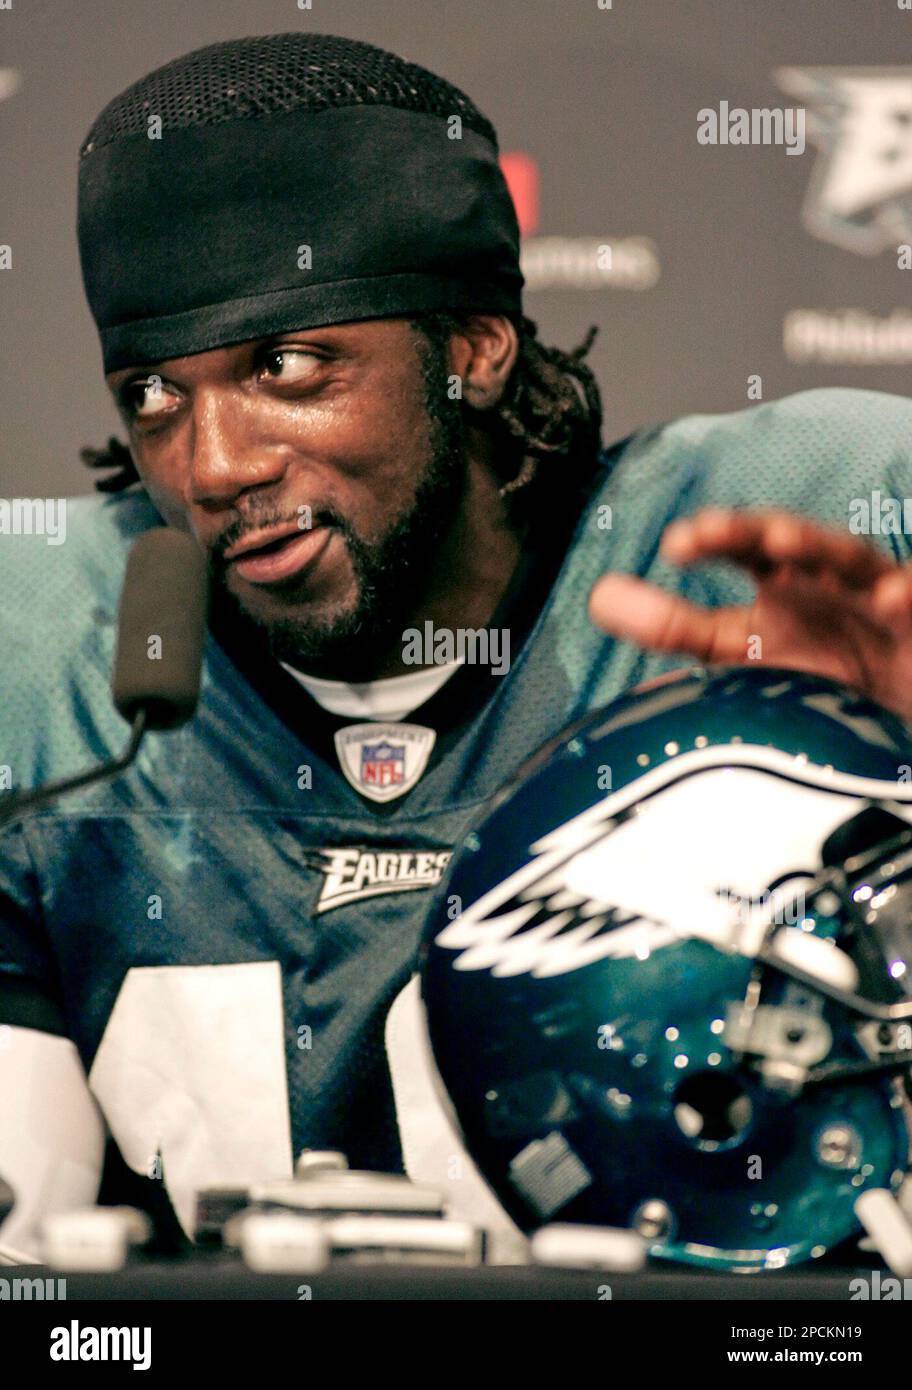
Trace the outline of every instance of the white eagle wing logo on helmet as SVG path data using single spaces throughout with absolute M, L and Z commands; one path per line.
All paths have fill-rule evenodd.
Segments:
M 543 837 L 529 848 L 535 858 L 461 912 L 435 939 L 438 945 L 460 952 L 452 964 L 456 970 L 487 970 L 499 977 L 527 974 L 542 978 L 568 973 L 602 959 L 640 957 L 686 938 L 699 938 L 721 948 L 753 957 L 770 921 L 797 926 L 800 918 L 800 888 L 819 868 L 821 845 L 828 834 L 869 800 L 912 800 L 912 788 L 817 767 L 768 746 L 730 745 L 687 753 L 666 762 Z M 896 808 L 912 820 L 910 807 Z

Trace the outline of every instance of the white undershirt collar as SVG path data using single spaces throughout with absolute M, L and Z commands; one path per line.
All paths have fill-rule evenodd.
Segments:
M 371 720 L 399 721 L 428 700 L 464 664 L 461 659 L 441 665 L 418 669 L 401 675 L 358 684 L 310 676 L 283 662 L 282 666 L 298 681 L 317 703 L 329 712 L 339 716 Z

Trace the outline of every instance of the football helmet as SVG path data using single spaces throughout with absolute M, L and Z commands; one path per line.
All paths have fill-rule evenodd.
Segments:
M 509 1217 L 526 1235 L 551 1222 L 635 1228 L 657 1257 L 731 1270 L 771 1269 L 819 1256 L 862 1229 L 855 1202 L 874 1188 L 897 1192 L 907 1170 L 909 1142 L 903 1099 L 912 1054 L 912 734 L 898 719 L 843 684 L 796 672 L 748 667 L 680 671 L 638 688 L 568 728 L 521 769 L 463 839 L 429 920 L 422 950 L 421 992 L 436 1073 L 466 1149 Z

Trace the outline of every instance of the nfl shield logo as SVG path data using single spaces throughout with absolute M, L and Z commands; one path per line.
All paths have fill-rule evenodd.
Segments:
M 386 802 L 402 796 L 412 789 L 425 771 L 437 735 L 433 729 L 401 722 L 389 723 L 372 721 L 345 727 L 335 733 L 335 744 L 341 770 L 349 783 L 365 798 L 378 802 Z
M 379 743 L 362 745 L 361 773 L 362 784 L 366 787 L 385 788 L 402 786 L 405 780 L 405 745 L 384 741 Z

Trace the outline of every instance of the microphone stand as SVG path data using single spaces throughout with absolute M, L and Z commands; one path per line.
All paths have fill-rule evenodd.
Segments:
M 44 805 L 58 796 L 94 782 L 110 779 L 129 766 L 135 758 L 147 729 L 147 711 L 141 707 L 134 716 L 129 740 L 121 756 L 84 772 L 49 784 L 35 790 L 10 793 L 0 801 L 0 827 L 17 818 L 24 812 Z

